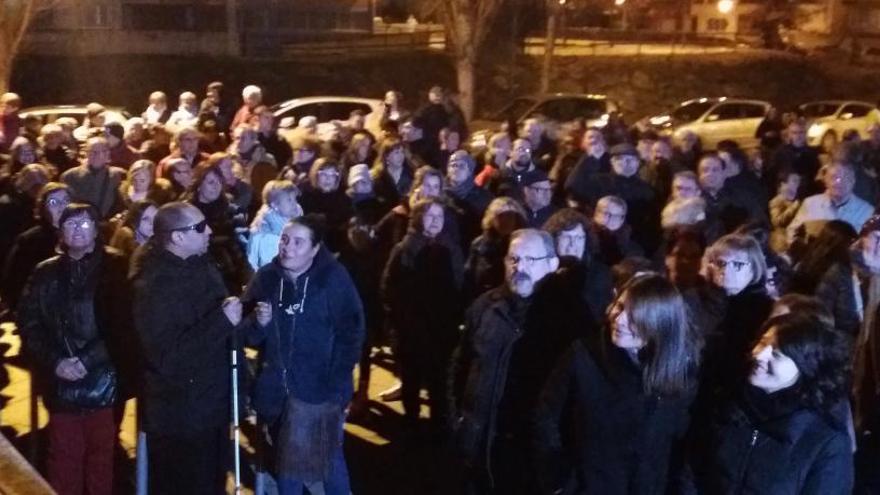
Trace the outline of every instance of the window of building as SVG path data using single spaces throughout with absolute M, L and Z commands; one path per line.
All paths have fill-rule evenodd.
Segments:
M 727 31 L 728 23 L 727 19 L 721 18 L 710 18 L 707 22 L 707 31 Z
M 184 5 L 124 4 L 123 9 L 123 24 L 127 29 L 153 31 L 224 31 L 226 27 L 226 16 L 225 7 L 221 5 Z
M 83 20 L 83 26 L 91 28 L 109 28 L 111 25 L 111 10 L 109 5 L 105 4 L 98 4 L 86 7 L 82 10 Z

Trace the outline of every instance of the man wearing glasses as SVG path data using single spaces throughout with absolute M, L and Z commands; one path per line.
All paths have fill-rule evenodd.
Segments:
M 225 465 L 229 451 L 228 428 L 230 401 L 229 359 L 230 337 L 242 318 L 242 305 L 237 297 L 228 297 L 222 277 L 207 253 L 211 229 L 199 209 L 186 203 L 172 202 L 159 209 L 154 220 L 154 238 L 136 251 L 132 266 L 134 289 L 134 322 L 141 349 L 143 417 L 141 425 L 147 436 L 150 493 L 210 494 L 223 493 L 225 484 Z
M 552 290 L 559 262 L 552 235 L 538 229 L 522 229 L 513 232 L 505 260 L 505 283 L 479 297 L 467 311 L 463 339 L 453 358 L 452 375 L 453 437 L 459 456 L 465 464 L 470 493 L 536 493 L 531 458 L 530 420 L 540 389 L 557 359 L 575 337 L 574 322 L 583 326 L 586 319 L 574 317 L 558 291 Z

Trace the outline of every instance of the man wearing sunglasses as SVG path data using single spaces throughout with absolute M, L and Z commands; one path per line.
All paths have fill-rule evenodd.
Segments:
M 242 320 L 242 305 L 237 297 L 229 297 L 220 274 L 207 253 L 211 230 L 199 209 L 186 203 L 172 202 L 159 209 L 154 220 L 154 238 L 136 251 L 132 266 L 134 286 L 134 322 L 142 353 L 143 405 L 142 427 L 147 436 L 150 492 L 157 493 L 214 494 L 223 492 L 225 481 L 225 463 L 229 451 L 228 430 L 230 394 L 228 351 L 233 330 Z

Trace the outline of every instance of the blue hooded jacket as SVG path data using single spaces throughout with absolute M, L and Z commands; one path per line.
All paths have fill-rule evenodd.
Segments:
M 277 259 L 261 268 L 251 281 L 242 299 L 245 306 L 267 301 L 272 307 L 272 321 L 263 328 L 254 320 L 245 338 L 247 345 L 259 349 L 259 365 L 252 393 L 252 403 L 262 420 L 272 423 L 280 414 L 288 395 L 311 404 L 334 403 L 345 406 L 353 394 L 352 371 L 360 356 L 365 334 L 365 320 L 361 300 L 348 273 L 326 248 L 321 246 L 310 268 L 294 282 L 287 278 Z

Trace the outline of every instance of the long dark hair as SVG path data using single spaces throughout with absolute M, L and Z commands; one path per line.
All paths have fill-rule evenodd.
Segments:
M 802 404 L 819 412 L 828 418 L 832 417 L 832 408 L 848 395 L 848 379 L 851 369 L 851 348 L 847 337 L 834 329 L 830 322 L 813 314 L 805 313 L 792 313 L 769 319 L 763 327 L 764 332 L 775 329 L 775 346 L 785 355 L 794 361 L 800 374 L 796 385 L 798 394 Z
M 833 220 L 824 225 L 819 234 L 813 241 L 808 244 L 803 257 L 797 265 L 792 280 L 790 290 L 805 294 L 812 294 L 827 271 L 835 264 L 849 265 L 851 261 L 850 246 L 859 236 L 852 226 L 845 222 L 838 220 Z
M 624 285 L 611 308 L 622 306 L 635 330 L 646 344 L 639 352 L 645 393 L 666 396 L 678 396 L 696 387 L 696 374 L 701 346 L 701 340 L 688 321 L 684 300 L 672 283 L 662 276 L 653 273 L 635 276 Z

